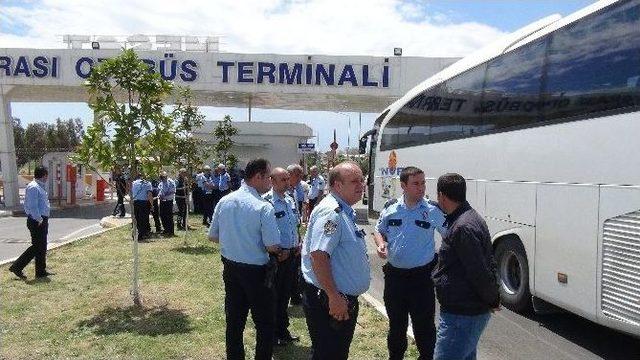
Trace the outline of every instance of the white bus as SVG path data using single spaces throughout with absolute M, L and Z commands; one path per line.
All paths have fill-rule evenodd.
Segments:
M 425 170 L 428 179 L 427 192 L 435 200 L 436 178 L 446 172 L 458 172 L 467 179 L 469 203 L 485 218 L 491 232 L 499 272 L 503 305 L 520 312 L 543 300 L 606 326 L 640 336 L 640 0 L 599 1 L 565 18 L 555 15 L 536 22 L 465 58 L 423 82 L 386 109 L 375 122 L 375 127 L 361 139 L 361 151 L 370 137 L 369 205 L 371 211 L 379 212 L 388 198 L 400 195 L 399 174 L 404 166 L 415 165 Z

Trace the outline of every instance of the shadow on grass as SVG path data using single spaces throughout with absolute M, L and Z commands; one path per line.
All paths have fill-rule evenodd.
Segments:
M 182 246 L 176 247 L 170 250 L 185 254 L 192 255 L 206 255 L 218 253 L 218 250 L 210 246 L 202 245 L 194 246 L 184 245 Z
M 304 319 L 305 317 L 304 311 L 302 306 L 300 305 L 293 305 L 288 308 L 288 313 L 290 317 L 296 318 L 300 318 Z
M 170 309 L 165 305 L 149 308 L 140 308 L 133 305 L 125 308 L 106 308 L 92 318 L 78 323 L 78 327 L 83 328 L 92 328 L 94 333 L 98 335 L 110 335 L 120 333 L 135 333 L 140 335 L 155 336 L 173 334 L 181 334 L 191 332 L 192 328 L 188 316 L 182 310 Z
M 24 281 L 26 284 L 31 285 L 36 285 L 47 284 L 51 282 L 52 280 L 48 277 L 43 277 L 39 278 L 36 278 L 28 280 L 24 280 L 18 279 L 16 280 Z
M 311 346 L 302 345 L 298 342 L 294 342 L 282 347 L 274 346 L 273 359 L 279 360 L 298 359 L 306 359 L 310 358 L 311 350 Z

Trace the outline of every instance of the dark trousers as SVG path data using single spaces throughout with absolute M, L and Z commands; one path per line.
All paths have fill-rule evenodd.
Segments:
M 201 214 L 202 212 L 202 199 L 203 195 L 202 191 L 200 187 L 195 187 L 192 192 L 192 198 L 194 207 L 192 211 L 196 214 Z
M 126 210 L 124 204 L 124 194 L 118 191 L 117 196 L 117 202 L 115 207 L 112 213 L 113 217 L 119 213 L 121 215 L 120 216 L 124 217 L 126 213 Z
M 153 217 L 156 233 L 158 233 L 162 231 L 161 223 L 159 215 L 159 201 L 155 198 L 152 203 L 153 207 L 152 205 L 151 213 Z
M 294 278 L 292 282 L 291 297 L 296 299 L 297 303 L 300 304 L 300 299 L 302 295 L 303 289 L 303 284 L 304 282 L 301 271 L 301 255 L 292 255 L 294 259 Z
M 223 276 L 225 287 L 226 340 L 226 354 L 228 360 L 245 359 L 245 354 L 243 340 L 243 334 L 249 310 L 256 328 L 256 352 L 255 359 L 271 359 L 273 350 L 274 329 L 275 321 L 275 290 L 265 286 L 266 266 L 251 265 L 238 263 L 222 258 L 224 267 Z
M 17 271 L 22 271 L 31 260 L 35 258 L 35 273 L 37 277 L 45 274 L 46 270 L 46 257 L 47 245 L 48 223 L 48 218 L 43 216 L 43 221 L 40 226 L 36 221 L 29 217 L 27 220 L 27 226 L 30 232 L 32 245 L 24 251 L 18 259 L 14 262 L 10 268 Z
M 389 329 L 387 340 L 390 360 L 403 359 L 407 346 L 407 338 L 408 319 L 410 315 L 416 344 L 420 355 L 419 360 L 432 359 L 434 350 L 436 335 L 436 330 L 434 322 L 435 302 L 434 287 L 430 276 L 431 270 L 436 261 L 424 266 L 410 269 L 396 268 L 387 263 L 383 268 L 385 278 L 384 297 L 385 306 L 389 320 Z
M 186 198 L 184 198 L 176 197 L 176 203 L 178 210 L 178 215 L 176 223 L 178 228 L 178 229 L 182 229 L 186 228 L 186 215 L 187 211 L 186 206 Z
M 203 211 L 203 223 L 210 224 L 212 218 L 214 207 L 214 203 L 213 205 L 214 199 L 214 194 L 204 194 L 203 197 L 202 209 Z
M 337 321 L 329 314 L 328 301 L 324 292 L 312 285 L 305 282 L 305 287 L 303 295 L 303 305 L 307 324 L 312 343 L 312 360 L 323 360 L 327 359 L 336 360 L 344 360 L 348 359 L 349 349 L 355 329 L 359 308 L 357 297 L 349 296 L 348 299 L 353 309 L 350 313 L 350 319 L 343 321 Z
M 148 237 L 151 229 L 149 220 L 150 210 L 150 205 L 149 201 L 145 200 L 134 200 L 134 215 L 136 219 L 136 224 L 138 235 L 138 239 L 143 239 Z
M 165 234 L 170 234 L 170 235 L 174 234 L 173 211 L 173 200 L 165 200 L 161 201 L 159 207 L 161 220 L 163 229 Z
M 296 257 L 291 256 L 282 262 L 278 262 L 275 285 L 276 291 L 276 336 L 282 338 L 286 337 L 290 334 L 288 330 L 289 324 L 289 316 L 287 310 L 295 277 L 296 263 Z

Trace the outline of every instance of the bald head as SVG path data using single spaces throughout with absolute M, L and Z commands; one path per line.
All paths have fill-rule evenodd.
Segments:
M 270 175 L 273 188 L 275 192 L 282 196 L 289 188 L 289 172 L 285 169 L 281 167 L 277 167 L 272 170 Z
M 329 172 L 329 184 L 332 192 L 337 195 L 350 205 L 357 203 L 362 197 L 364 186 L 363 174 L 358 164 L 351 161 L 345 161 L 332 168 Z

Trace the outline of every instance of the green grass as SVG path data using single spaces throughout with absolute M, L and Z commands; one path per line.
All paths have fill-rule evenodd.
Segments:
M 17 280 L 3 265 L 0 277 L 2 284 L 0 318 L 1 359 L 224 359 L 224 293 L 221 262 L 217 246 L 207 241 L 203 229 L 191 232 L 191 239 L 186 244 L 182 236 L 170 239 L 159 239 L 147 244 L 140 244 L 142 308 L 135 308 L 129 295 L 131 275 L 131 246 L 128 229 L 121 228 L 53 250 L 48 254 L 48 267 L 57 274 L 48 281 L 34 281 L 32 264 L 24 271 L 30 278 L 26 281 Z M 350 354 L 352 359 L 382 359 L 387 357 L 386 344 L 387 320 L 363 302 Z M 282 348 L 275 347 L 274 359 L 306 359 L 310 348 L 310 341 L 301 307 L 290 307 L 291 331 L 302 336 L 301 342 Z M 255 335 L 250 317 L 245 332 L 245 344 L 248 359 L 253 358 Z M 416 358 L 415 346 L 411 345 L 406 358 Z

